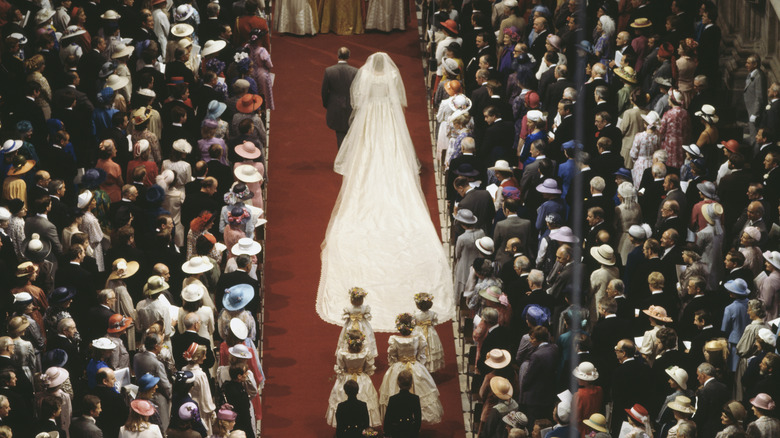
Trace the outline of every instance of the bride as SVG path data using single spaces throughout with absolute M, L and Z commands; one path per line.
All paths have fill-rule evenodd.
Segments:
M 382 52 L 371 55 L 359 70 L 351 86 L 352 123 L 336 158 L 334 170 L 343 176 L 342 186 L 329 222 L 321 254 L 322 268 L 317 300 L 317 312 L 326 322 L 343 325 L 343 309 L 349 306 L 349 288 L 360 287 L 368 292 L 364 301 L 374 309 L 371 325 L 375 331 L 395 332 L 395 316 L 415 309 L 414 294 L 425 291 L 435 296 L 433 309 L 442 321 L 453 319 L 455 311 L 452 278 L 444 249 L 431 219 L 420 184 L 418 162 L 404 116 L 404 109 L 407 105 L 404 86 L 397 67 L 388 55 Z

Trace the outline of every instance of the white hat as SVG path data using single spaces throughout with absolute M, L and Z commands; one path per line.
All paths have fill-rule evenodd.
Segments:
M 496 164 L 492 167 L 488 168 L 490 170 L 497 171 L 512 172 L 512 169 L 509 164 L 508 161 L 504 160 L 498 160 L 494 163 Z
M 117 90 L 124 88 L 128 84 L 129 80 L 127 77 L 121 77 L 115 74 L 111 74 L 106 80 L 105 86 Z
M 599 374 L 595 366 L 590 362 L 585 361 L 579 364 L 572 372 L 573 376 L 577 378 L 584 381 L 593 381 L 598 380 Z
M 237 344 L 228 349 L 230 355 L 238 358 L 245 359 L 251 359 L 252 355 L 247 346 L 243 344 Z
M 198 282 L 193 282 L 188 285 L 182 289 L 181 294 L 182 299 L 186 302 L 195 302 L 200 300 L 204 296 L 206 292 L 206 288 L 202 283 Z
M 12 216 L 10 212 L 7 208 L 3 207 L 0 207 L 0 221 L 3 221 L 10 220 Z
M 144 139 L 141 139 L 137 141 L 135 145 L 137 145 L 139 154 L 144 152 L 145 151 L 150 148 L 150 144 L 148 140 Z
M 477 240 L 475 244 L 477 248 L 482 254 L 487 255 L 492 255 L 494 252 L 494 241 L 490 237 L 484 236 Z
M 257 242 L 250 238 L 245 238 L 240 239 L 231 249 L 232 255 L 256 255 L 262 251 L 262 247 L 259 242 Z
M 658 113 L 654 111 L 650 111 L 649 113 L 641 115 L 642 119 L 649 125 L 655 125 L 660 119 Z
M 549 233 L 551 239 L 561 242 L 570 243 L 578 242 L 578 238 L 574 234 L 571 228 L 567 226 L 564 226 L 557 229 L 551 230 L 550 235 Z
M 174 181 L 175 177 L 175 173 L 170 169 L 166 169 L 157 177 L 158 178 L 158 184 L 161 180 L 166 186 L 170 186 Z
M 137 94 L 148 97 L 156 97 L 156 93 L 152 90 L 147 88 L 142 88 L 137 90 Z
M 763 328 L 759 330 L 758 335 L 759 338 L 766 343 L 774 347 L 776 343 L 777 338 L 775 334 L 773 334 L 771 330 L 766 328 Z
M 181 38 L 183 39 L 179 40 L 177 44 L 179 48 L 185 49 L 193 45 L 193 41 L 188 38 Z
M 58 367 L 49 367 L 43 375 L 41 375 L 41 379 L 46 383 L 47 388 L 54 388 L 63 384 L 69 377 L 69 373 L 66 369 Z
M 571 401 L 560 401 L 557 406 L 557 413 L 558 417 L 562 422 L 567 423 L 569 420 L 571 408 Z
M 518 4 L 517 0 L 503 0 L 503 5 L 508 8 L 516 7 Z
M 192 35 L 194 29 L 191 25 L 184 23 L 178 23 L 171 27 L 171 32 L 175 37 L 183 38 Z M 184 6 L 186 5 L 181 5 Z
M 177 151 L 185 154 L 189 154 L 192 150 L 192 146 L 184 139 L 181 139 L 174 141 L 172 145 L 172 148 Z
M 100 15 L 100 18 L 107 20 L 118 20 L 122 16 L 113 10 L 107 10 L 106 12 Z
M 703 119 L 711 123 L 716 123 L 719 121 L 719 117 L 716 114 L 716 109 L 712 105 L 706 104 L 702 106 L 700 111 L 695 112 L 695 116 Z
M 242 340 L 248 336 L 248 327 L 244 322 L 237 318 L 232 318 L 229 324 L 230 330 L 235 337 Z
M 123 57 L 128 56 L 133 53 L 135 47 L 131 45 L 132 46 L 128 46 L 121 42 L 115 42 L 112 48 L 112 56 L 111 54 L 112 59 L 115 59 Z
M 763 256 L 766 260 L 768 262 L 775 267 L 775 268 L 780 270 L 780 252 L 776 251 L 767 251 L 763 253 Z
M 605 265 L 612 266 L 616 265 L 616 259 L 614 251 L 612 247 L 608 244 L 604 244 L 599 246 L 595 246 L 590 249 L 590 253 L 593 258 L 598 262 Z
M 27 292 L 21 292 L 14 295 L 14 303 L 25 303 L 32 302 L 33 298 L 31 294 Z
M 450 74 L 454 75 L 458 73 L 459 71 L 459 67 L 458 63 L 454 59 L 446 58 L 442 60 L 442 66 L 445 71 Z
M 544 120 L 544 116 L 542 112 L 538 110 L 531 110 L 526 113 L 526 116 L 529 121 L 530 120 L 534 122 L 539 122 L 543 120 Z
M 191 258 L 186 262 L 182 266 L 182 271 L 188 274 L 198 274 L 203 273 L 209 271 L 213 268 L 213 264 L 209 261 L 208 257 L 202 256 L 196 256 Z
M 93 340 L 91 345 L 95 348 L 105 350 L 112 350 L 116 348 L 116 344 L 111 340 L 106 337 L 103 337 Z
M 643 239 L 649 239 L 652 235 L 652 230 L 649 224 L 643 224 L 639 225 L 632 225 L 629 229 L 629 235 L 636 238 Z
M 234 171 L 236 178 L 240 181 L 246 183 L 254 183 L 259 182 L 263 180 L 263 178 L 259 171 L 252 165 L 245 164 L 237 167 Z
M 18 40 L 19 44 L 26 44 L 28 41 L 26 37 L 21 33 L 12 33 L 8 36 Z
M 93 196 L 92 192 L 89 190 L 85 190 L 85 191 L 78 195 L 77 207 L 80 209 L 86 208 L 92 200 Z
M 702 155 L 700 148 L 696 144 L 693 144 L 689 145 L 684 145 L 682 146 L 683 150 L 689 153 L 695 157 L 701 157 Z
M 204 57 L 220 51 L 226 47 L 226 41 L 222 40 L 210 40 L 206 42 L 201 54 Z
M 45 8 L 38 11 L 35 16 L 35 20 L 37 25 L 40 25 L 47 21 L 53 17 L 55 13 L 55 11 L 47 8 Z
M 536 186 L 537 192 L 547 194 L 561 194 L 562 192 L 560 189 L 556 180 L 552 178 L 547 178 L 540 184 Z
M 666 369 L 665 371 L 670 377 L 673 380 L 684 390 L 687 390 L 687 386 L 688 374 L 684 369 L 677 366 L 673 366 Z
M 182 4 L 175 9 L 174 16 L 175 21 L 183 21 L 189 19 L 193 15 L 195 11 L 192 5 L 186 4 Z
M 6 154 L 17 150 L 21 148 L 23 144 L 24 143 L 20 140 L 16 140 L 10 139 L 3 143 L 2 149 L 0 151 Z

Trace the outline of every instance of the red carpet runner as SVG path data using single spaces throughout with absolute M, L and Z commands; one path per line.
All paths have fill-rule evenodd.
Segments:
M 331 437 L 335 432 L 325 421 L 328 398 L 333 382 L 336 344 L 340 328 L 323 322 L 314 311 L 320 271 L 320 247 L 342 178 L 333 172 L 332 166 L 336 153 L 335 133 L 327 128 L 320 96 L 322 75 L 326 67 L 335 63 L 337 49 L 344 44 L 352 50 L 351 64 L 360 67 L 372 52 L 386 51 L 401 70 L 409 103 L 406 116 L 409 129 L 423 167 L 422 182 L 434 223 L 438 226 L 437 207 L 424 86 L 416 28 L 409 28 L 406 32 L 342 37 L 330 34 L 307 38 L 274 34 L 272 47 L 276 77 L 274 96 L 277 109 L 271 117 L 271 143 L 269 157 L 268 225 L 266 271 L 266 306 L 264 367 L 268 380 L 264 390 L 263 436 L 268 438 Z M 445 414 L 443 422 L 433 426 L 423 426 L 423 437 L 464 437 L 464 427 L 451 324 L 447 323 L 437 327 L 445 348 L 447 367 L 434 376 L 440 391 Z M 387 367 L 387 334 L 377 334 L 380 355 L 373 380 L 377 390 Z

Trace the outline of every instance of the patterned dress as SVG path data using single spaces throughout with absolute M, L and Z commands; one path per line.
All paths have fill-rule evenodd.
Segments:
M 87 234 L 90 246 L 93 250 L 98 269 L 101 273 L 105 271 L 105 266 L 103 252 L 102 241 L 104 237 L 99 221 L 92 212 L 87 211 L 83 217 L 83 221 L 79 229 L 86 234 Z
M 275 109 L 272 89 L 273 85 L 273 75 L 270 71 L 273 67 L 269 52 L 263 46 L 257 45 L 252 48 L 250 54 L 250 58 L 254 66 L 253 75 L 258 87 L 259 94 L 263 96 L 266 107 L 272 110 Z
M 636 134 L 630 153 L 630 155 L 634 163 L 632 170 L 632 175 L 634 184 L 637 188 L 640 184 L 644 170 L 652 166 L 652 154 L 658 149 L 660 142 L 660 137 L 656 131 L 645 131 Z
M 659 135 L 662 139 L 661 147 L 668 153 L 667 166 L 679 168 L 684 163 L 685 155 L 682 146 L 690 141 L 691 129 L 690 117 L 687 111 L 678 105 L 670 109 L 664 114 L 660 123 Z
M 333 32 L 339 35 L 345 35 L 360 34 L 364 33 L 364 25 L 361 8 L 362 0 L 325 0 L 320 3 L 320 32 L 323 33 Z

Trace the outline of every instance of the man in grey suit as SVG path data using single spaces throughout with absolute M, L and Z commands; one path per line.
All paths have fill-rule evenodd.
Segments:
M 58 235 L 56 226 L 49 220 L 47 215 L 50 212 L 52 201 L 50 197 L 43 197 L 33 201 L 31 211 L 32 215 L 28 216 L 25 222 L 25 235 L 27 240 L 24 247 L 34 234 L 38 234 L 41 241 L 50 243 L 51 253 L 45 258 L 56 265 L 58 256 L 62 254 L 63 248 Z
M 152 334 L 146 337 L 144 344 L 146 351 L 138 352 L 133 358 L 133 370 L 137 376 L 143 376 L 147 373 L 154 377 L 159 378 L 157 382 L 157 388 L 152 400 L 157 404 L 160 417 L 162 423 L 161 430 L 167 430 L 170 418 L 170 401 L 172 393 L 172 387 L 166 373 L 165 367 L 157 356 L 162 350 L 163 346 L 163 339 L 158 335 Z M 139 382 L 139 387 L 143 386 Z
M 100 428 L 96 425 L 96 419 L 101 413 L 102 409 L 100 400 L 97 396 L 91 395 L 86 395 L 83 399 L 83 415 L 72 420 L 69 430 L 70 438 L 103 438 L 103 433 Z
M 754 141 L 758 126 L 760 126 L 761 117 L 763 114 L 767 99 L 766 94 L 766 75 L 761 69 L 761 60 L 759 54 L 751 54 L 746 61 L 746 67 L 749 73 L 747 74 L 743 98 L 749 118 L 749 130 L 751 141 Z
M 358 69 L 346 63 L 350 56 L 350 50 L 345 47 L 341 47 L 338 51 L 338 63 L 325 69 L 321 93 L 323 106 L 327 109 L 326 120 L 328 127 L 336 132 L 337 142 L 337 146 L 340 147 L 349 128 L 350 117 L 352 109 L 350 99 L 350 88 Z
M 533 249 L 532 242 L 536 240 L 533 238 L 533 226 L 528 219 L 521 218 L 517 215 L 517 211 L 520 205 L 520 200 L 509 198 L 503 200 L 503 212 L 507 218 L 498 222 L 495 227 L 493 234 L 494 243 L 496 250 L 496 262 L 502 265 L 513 258 L 513 253 L 507 251 L 506 242 L 512 238 L 519 238 L 521 242 L 522 253 L 526 255 L 533 254 Z

